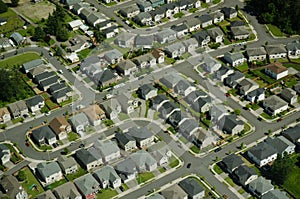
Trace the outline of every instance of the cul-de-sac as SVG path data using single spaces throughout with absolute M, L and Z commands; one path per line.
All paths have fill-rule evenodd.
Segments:
M 214 199 L 300 199 L 300 96 L 300 0 L 148 0 L 0 0 L 0 199 Z

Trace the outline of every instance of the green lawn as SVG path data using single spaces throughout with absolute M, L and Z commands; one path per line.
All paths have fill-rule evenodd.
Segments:
M 62 179 L 62 180 L 57 181 L 47 186 L 46 185 L 46 190 L 52 189 L 51 190 L 61 185 L 66 183 L 68 181 L 66 179 Z
M 300 71 L 300 64 L 290 63 L 284 63 L 284 66 L 290 68 L 288 67 L 292 67 L 297 70 Z
M 118 195 L 117 191 L 109 188 L 110 189 L 104 189 L 100 190 L 98 194 L 96 194 L 96 197 L 99 199 L 110 199 L 117 195 Z
M 86 49 L 85 49 L 77 53 L 77 54 L 80 59 L 81 60 L 89 56 L 90 54 L 91 56 L 91 53 L 94 48 L 88 48 Z
M 1 61 L 0 62 L 0 67 L 7 67 L 20 66 L 24 63 L 40 58 L 40 55 L 34 52 L 28 52 L 21 54 L 5 59 Z
M 280 29 L 276 26 L 269 24 L 265 25 L 267 26 L 271 33 L 275 36 L 280 37 L 285 36 L 284 33 L 282 33 Z
M 127 184 L 123 183 L 121 186 L 125 189 L 123 190 L 128 190 L 129 188 Z
M 226 177 L 225 180 L 230 186 L 234 187 L 235 185 L 235 184 L 231 178 L 230 177 Z
M 283 187 L 291 193 L 294 197 L 295 198 L 300 198 L 300 191 L 299 187 L 300 181 L 300 168 L 297 166 L 295 166 L 295 169 L 294 169 L 292 174 L 289 174 L 289 176 L 283 185 Z
M 180 18 L 184 16 L 184 13 L 180 12 L 175 14 L 172 16 L 175 18 Z
M 119 119 L 121 120 L 125 120 L 130 118 L 129 117 L 128 115 L 124 113 L 120 113 L 119 115 Z
M 242 72 L 243 72 L 249 69 L 249 67 L 247 63 L 245 62 L 244 64 L 237 66 L 236 65 L 236 69 Z
M 177 166 L 178 166 L 179 162 L 178 158 L 177 160 L 173 155 L 169 160 L 170 163 L 169 164 L 170 167 L 173 168 Z
M 255 70 L 252 70 L 252 73 L 256 76 L 261 78 L 262 79 L 266 82 L 270 84 L 272 84 L 276 82 L 276 80 L 270 77 L 264 73 L 264 69 L 259 69 Z
M 288 77 L 290 78 L 286 78 L 284 81 L 286 86 L 290 88 L 293 88 L 294 85 L 298 83 L 298 81 L 296 77 Z
M 154 178 L 154 174 L 151 172 L 145 172 L 143 173 L 139 173 L 137 177 L 137 180 L 138 184 L 144 183 L 145 182 L 153 178 Z
M 198 147 L 194 145 L 189 149 L 191 150 L 195 153 L 197 154 L 201 152 L 200 151 L 199 147 Z
M 246 191 L 242 188 L 237 191 L 241 194 L 244 194 Z
M 213 168 L 216 173 L 220 175 L 221 173 L 222 175 L 223 171 L 216 163 Z
M 9 144 L 4 143 L 6 144 L 3 145 L 7 146 L 7 149 L 8 147 L 11 153 L 11 157 L 10 160 L 15 164 L 16 164 L 22 160 L 22 159 L 19 154 L 20 153 L 17 153 L 13 146 Z
M 59 106 L 59 105 L 50 100 L 46 100 L 45 103 L 46 106 L 51 110 Z
M 238 90 L 234 88 L 232 89 L 231 89 L 226 93 L 228 93 L 234 96 L 238 96 L 237 95 Z
M 163 173 L 167 170 L 163 167 L 162 167 L 158 169 L 160 173 Z
M 23 169 L 26 175 L 27 179 L 23 182 L 22 183 L 21 182 L 22 186 L 28 194 L 29 196 L 29 198 L 35 198 L 35 196 L 43 192 L 44 192 L 43 188 L 35 177 L 31 171 L 28 167 L 27 167 Z M 37 187 L 36 189 L 32 188 L 33 185 L 36 185 Z
M 0 14 L 0 18 L 5 18 L 7 19 L 7 23 L 4 25 L 0 26 L 0 34 L 3 34 L 8 33 L 7 37 L 8 36 L 10 36 L 10 34 L 17 30 L 17 29 L 22 27 L 25 23 L 23 20 L 21 20 L 15 12 L 9 8 L 7 12 L 3 13 Z
M 177 61 L 173 58 L 165 57 L 165 63 L 169 65 L 172 64 L 173 64 Z
M 269 120 L 272 119 L 276 118 L 276 116 L 272 116 L 264 112 L 259 116 L 263 116 L 262 117 Z
M 67 181 L 73 181 L 75 179 L 80 177 L 81 176 L 85 175 L 87 172 L 87 171 L 80 167 L 78 167 L 78 171 L 76 173 L 72 174 L 69 174 L 65 177 L 69 180 Z

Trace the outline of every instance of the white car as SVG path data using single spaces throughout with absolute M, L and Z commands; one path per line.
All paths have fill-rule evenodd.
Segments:
M 49 116 L 51 113 L 51 111 L 48 112 L 47 113 L 46 111 L 45 116 Z
M 59 73 L 62 74 L 63 74 L 63 71 L 62 70 L 58 70 Z

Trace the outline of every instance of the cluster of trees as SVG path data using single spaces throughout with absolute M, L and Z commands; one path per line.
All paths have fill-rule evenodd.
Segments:
M 7 3 L 5 3 L 1 0 L 0 1 L 0 14 L 3 13 L 7 12 L 8 8 L 9 7 L 5 4 Z
M 69 33 L 67 29 L 65 19 L 66 13 L 62 7 L 58 5 L 56 5 L 56 9 L 51 16 L 50 14 L 47 20 L 46 19 L 45 28 L 40 27 L 36 27 L 34 31 L 33 38 L 33 39 L 37 41 L 41 41 L 45 39 L 47 33 L 48 34 L 56 36 L 57 40 L 61 41 L 65 41 L 68 40 L 69 34 Z
M 299 21 L 300 15 L 299 9 L 300 11 L 300 0 L 283 0 L 285 1 L 279 0 L 250 0 L 249 3 L 252 8 L 257 12 L 260 20 L 264 23 L 269 23 L 275 25 L 280 28 L 283 32 L 290 34 L 299 34 L 300 32 L 300 25 Z
M 0 68 L 0 100 L 2 104 L 1 105 L 17 101 L 18 100 L 28 98 L 28 97 L 33 95 L 34 94 L 30 87 L 27 86 L 23 80 L 22 75 L 17 69 L 10 70 L 6 69 Z

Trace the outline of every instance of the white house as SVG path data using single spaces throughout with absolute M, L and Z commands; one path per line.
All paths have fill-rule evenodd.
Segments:
M 275 95 L 273 95 L 267 98 L 263 101 L 263 106 L 266 112 L 274 116 L 288 109 L 288 103 L 279 97 Z
M 277 80 L 282 78 L 288 75 L 288 69 L 285 67 L 279 62 L 275 62 L 270 64 L 265 68 L 265 73 L 271 77 Z
M 94 146 L 100 153 L 103 159 L 103 162 L 107 162 L 118 159 L 120 156 L 120 150 L 118 146 L 113 142 L 110 140 L 105 141 L 99 140 L 97 140 L 94 144 Z
M 47 184 L 50 184 L 57 181 L 61 180 L 63 177 L 63 175 L 60 167 L 58 163 L 56 162 L 52 162 L 48 163 L 42 162 L 43 163 L 39 163 L 36 168 L 36 172 L 40 179 Z
M 256 163 L 259 167 L 261 167 L 270 163 L 277 159 L 277 152 L 275 149 L 265 142 L 262 142 L 257 145 L 251 148 L 250 149 L 247 153 L 247 154 L 252 161 Z

